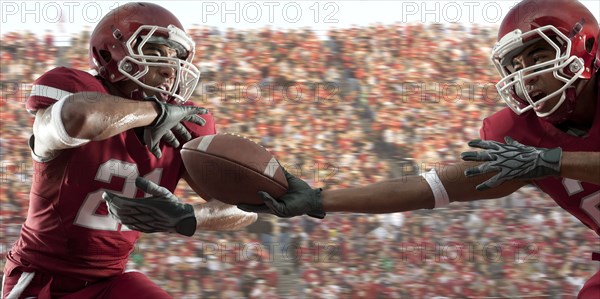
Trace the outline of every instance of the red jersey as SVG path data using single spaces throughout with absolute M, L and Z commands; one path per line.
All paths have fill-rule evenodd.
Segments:
M 597 105 L 594 122 L 587 135 L 578 137 L 565 133 L 549 123 L 541 120 L 532 110 L 520 116 L 513 113 L 508 107 L 485 119 L 480 134 L 482 139 L 503 142 L 506 135 L 523 144 L 536 147 L 548 148 L 561 147 L 563 151 L 576 152 L 600 152 L 600 105 Z M 533 181 L 541 190 L 549 195 L 563 208 L 577 218 L 583 223 L 600 235 L 600 186 L 598 185 L 560 177 L 552 177 Z M 600 102 L 600 93 L 597 101 Z
M 93 280 L 122 273 L 139 234 L 124 227 L 108 215 L 106 206 L 101 196 L 106 189 L 123 196 L 141 198 L 146 195 L 135 187 L 135 177 L 142 176 L 161 185 L 173 192 L 184 170 L 179 150 L 161 142 L 162 158 L 157 160 L 142 143 L 132 129 L 102 141 L 93 141 L 79 147 L 62 150 L 55 158 L 44 162 L 34 158 L 33 165 L 34 169 L 28 214 L 19 238 L 9 254 L 9 258 L 15 263 L 53 274 L 74 277 L 84 280 Z M 30 111 L 46 108 L 71 93 L 86 92 L 108 93 L 101 80 L 86 72 L 67 68 L 56 68 L 46 73 L 35 81 L 31 96 L 27 100 L 26 107 Z M 211 115 L 207 114 L 202 116 L 207 122 L 205 126 L 186 123 L 193 138 L 215 133 L 215 125 Z

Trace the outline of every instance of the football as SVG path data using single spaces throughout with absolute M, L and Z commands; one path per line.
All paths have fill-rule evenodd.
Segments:
M 189 141 L 183 145 L 181 152 L 182 159 L 189 175 L 196 185 L 209 196 L 225 203 L 236 205 L 241 203 L 252 204 L 263 204 L 262 199 L 257 195 L 258 191 L 265 191 L 275 198 L 282 196 L 287 191 L 288 185 L 283 170 L 275 158 L 267 149 L 245 137 L 229 134 L 217 134 L 199 137 Z

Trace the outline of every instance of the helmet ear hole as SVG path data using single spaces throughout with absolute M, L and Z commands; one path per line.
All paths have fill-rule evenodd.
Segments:
M 100 50 L 98 54 L 99 54 L 98 56 L 107 63 L 111 61 L 112 59 L 112 57 L 109 51 L 104 50 Z
M 588 39 L 587 39 L 585 43 L 585 48 L 586 52 L 591 53 L 594 45 L 595 43 L 595 39 L 596 38 L 592 37 Z

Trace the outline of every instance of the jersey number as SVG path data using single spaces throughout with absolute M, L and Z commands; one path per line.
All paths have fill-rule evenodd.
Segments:
M 600 227 L 600 190 L 585 197 L 581 201 L 581 209 L 586 212 L 591 219 Z M 564 178 L 563 180 L 563 184 L 569 196 L 571 196 L 580 192 L 584 191 L 580 181 Z
M 118 231 L 121 225 L 109 215 L 101 215 L 96 213 L 100 205 L 105 203 L 101 196 L 105 189 L 100 189 L 88 194 L 84 200 L 78 212 L 74 222 L 75 225 L 97 230 L 103 230 Z M 121 190 L 109 190 L 114 193 L 121 196 L 133 198 L 136 192 L 135 180 L 139 173 L 136 164 L 126 162 L 118 160 L 110 160 L 100 165 L 96 174 L 95 180 L 109 184 L 113 177 L 124 178 L 124 183 Z M 158 184 L 162 174 L 162 168 L 158 168 L 143 177 Z M 129 231 L 127 227 L 123 226 L 120 231 Z

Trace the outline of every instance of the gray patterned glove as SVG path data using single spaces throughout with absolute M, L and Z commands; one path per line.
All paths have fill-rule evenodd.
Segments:
M 495 141 L 473 140 L 468 143 L 469 146 L 484 149 L 483 151 L 471 151 L 462 153 L 461 158 L 466 161 L 487 161 L 479 166 L 465 170 L 465 175 L 469 177 L 492 172 L 500 172 L 475 188 L 479 191 L 495 187 L 506 181 L 514 179 L 534 179 L 559 175 L 562 152 L 562 148 L 545 149 L 547 148 L 538 148 L 524 145 L 507 136 L 505 139 L 506 144 L 500 143 Z
M 288 218 L 305 214 L 317 218 L 322 219 L 327 215 L 323 209 L 321 197 L 321 189 L 313 189 L 305 182 L 289 173 L 282 167 L 288 182 L 288 190 L 286 194 L 276 200 L 267 193 L 259 190 L 259 195 L 263 200 L 265 204 L 259 205 L 240 204 L 236 207 L 246 212 L 265 213 L 269 213 L 284 218 Z
M 159 145 L 161 139 L 175 148 L 179 147 L 180 143 L 174 133 L 180 136 L 186 142 L 190 140 L 192 136 L 187 129 L 181 122 L 184 121 L 195 123 L 202 126 L 207 122 L 196 114 L 206 114 L 208 110 L 200 107 L 190 106 L 175 105 L 163 103 L 154 96 L 149 96 L 144 99 L 157 103 L 160 109 L 160 113 L 152 124 L 144 128 L 144 142 L 153 155 L 160 159 L 162 155 Z
M 110 215 L 124 225 L 132 229 L 146 233 L 159 232 L 175 232 L 187 236 L 192 236 L 196 229 L 196 219 L 193 207 L 189 204 L 181 203 L 177 197 L 172 194 L 169 190 L 141 177 L 137 177 L 135 182 L 136 186 L 145 192 L 153 196 L 145 198 L 130 198 L 119 196 L 110 192 L 104 192 L 102 197 L 106 202 L 108 209 Z

